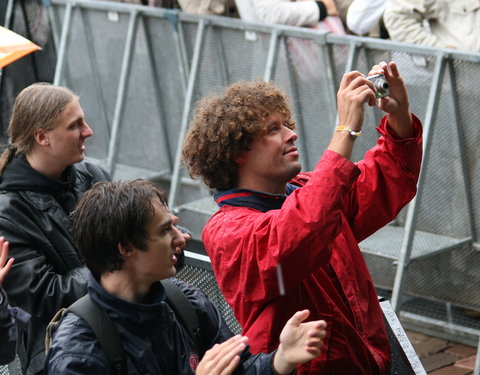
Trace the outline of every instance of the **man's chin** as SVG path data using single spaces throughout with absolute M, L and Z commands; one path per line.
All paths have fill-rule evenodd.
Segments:
M 289 171 L 289 176 L 288 180 L 292 179 L 300 173 L 302 168 L 301 169 L 301 165 L 299 162 L 292 165 Z

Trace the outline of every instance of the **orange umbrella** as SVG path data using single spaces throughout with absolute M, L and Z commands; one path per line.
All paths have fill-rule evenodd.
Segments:
M 4 67 L 14 61 L 34 51 L 41 49 L 41 48 L 32 42 L 25 38 L 17 34 L 6 28 L 0 26 L 0 69 Z

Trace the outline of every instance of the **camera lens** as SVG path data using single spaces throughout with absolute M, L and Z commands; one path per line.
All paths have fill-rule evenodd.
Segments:
M 389 88 L 389 83 L 382 79 L 378 79 L 380 80 L 377 80 L 376 85 L 377 88 L 383 90 L 388 90 Z

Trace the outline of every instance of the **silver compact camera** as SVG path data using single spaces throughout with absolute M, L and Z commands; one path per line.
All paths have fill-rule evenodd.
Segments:
M 376 74 L 378 75 L 367 76 L 366 78 L 373 83 L 375 90 L 375 94 L 376 98 L 381 98 L 389 95 L 389 84 L 386 80 L 384 75 L 382 74 Z

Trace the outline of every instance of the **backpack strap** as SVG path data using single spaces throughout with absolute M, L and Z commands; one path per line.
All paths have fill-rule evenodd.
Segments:
M 169 279 L 163 279 L 161 282 L 166 292 L 167 301 L 172 309 L 173 309 L 175 314 L 194 342 L 195 348 L 199 351 L 203 350 L 202 347 L 202 338 L 198 314 L 191 302 L 180 288 Z
M 65 314 L 69 311 L 75 314 L 84 320 L 90 327 L 96 336 L 102 348 L 105 352 L 116 375 L 126 375 L 126 360 L 121 338 L 116 327 L 104 309 L 97 305 L 87 294 L 75 302 L 67 309 L 61 309 L 52 320 L 47 329 L 46 342 L 46 351 L 50 348 L 52 340 L 52 333 L 59 325 Z M 202 339 L 199 317 L 193 305 L 181 289 L 169 279 L 161 280 L 161 282 L 166 292 L 167 303 L 174 310 L 175 315 L 194 342 L 195 348 L 199 351 L 203 350 L 201 345 Z
M 115 373 L 119 375 L 126 374 L 126 360 L 121 338 L 116 327 L 104 309 L 99 306 L 87 294 L 78 300 L 69 307 L 68 311 L 72 312 L 86 321 L 95 334 L 101 346 L 108 358 Z

